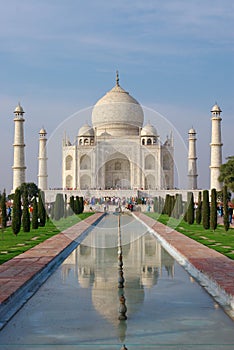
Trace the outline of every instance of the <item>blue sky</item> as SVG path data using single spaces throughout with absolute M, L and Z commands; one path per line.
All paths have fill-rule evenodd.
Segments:
M 77 0 L 39 0 L 2 0 L 0 16 L 0 125 L 2 144 L 0 151 L 1 166 L 0 171 L 0 190 L 6 187 L 9 192 L 12 188 L 13 140 L 13 111 L 19 100 L 25 110 L 25 130 L 27 181 L 37 181 L 37 163 L 38 133 L 41 127 L 46 127 L 49 139 L 60 123 L 62 123 L 58 135 L 63 134 L 64 120 L 78 111 L 91 106 L 114 85 L 116 68 L 120 73 L 120 84 L 143 105 L 160 113 L 168 122 L 168 127 L 180 135 L 186 145 L 188 129 L 192 126 L 197 130 L 198 182 L 200 188 L 209 188 L 210 126 L 210 108 L 217 101 L 223 111 L 222 115 L 223 161 L 228 156 L 234 154 L 233 145 L 234 122 L 232 105 L 234 100 L 234 75 L 233 71 L 234 53 L 234 2 L 230 0 L 195 0 L 135 1 Z M 54 166 L 49 166 L 49 186 L 60 186 L 60 169 L 54 170 Z M 78 113 L 77 127 L 91 118 Z M 56 145 L 56 156 L 61 157 L 61 144 L 59 138 Z M 186 166 L 186 160 L 178 158 L 178 162 Z M 186 175 L 180 186 L 186 186 Z M 166 138 L 166 132 L 162 131 L 162 138 Z

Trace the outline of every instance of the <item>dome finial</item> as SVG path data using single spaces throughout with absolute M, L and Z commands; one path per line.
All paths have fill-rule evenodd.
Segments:
M 117 69 L 116 74 L 116 86 L 119 86 L 119 73 Z

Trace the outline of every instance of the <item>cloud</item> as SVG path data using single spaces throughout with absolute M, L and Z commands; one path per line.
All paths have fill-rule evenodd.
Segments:
M 82 3 L 73 1 L 68 2 L 62 1 L 56 3 L 45 1 L 40 2 L 25 0 L 19 4 L 16 0 L 6 4 L 3 10 L 0 34 L 2 38 L 1 51 L 13 54 L 23 55 L 23 59 L 30 61 L 32 56 L 37 64 L 43 59 L 60 57 L 65 59 L 72 55 L 91 58 L 90 53 L 102 58 L 106 55 L 112 58 L 116 55 L 132 55 L 137 54 L 141 56 L 145 54 L 154 55 L 180 55 L 195 52 L 198 48 L 205 53 L 218 47 L 229 50 L 234 38 L 233 24 L 234 14 L 232 1 L 194 1 L 176 0 L 163 2 L 159 1 L 135 1 L 133 7 L 131 2 L 121 1 L 117 3 L 104 1 Z

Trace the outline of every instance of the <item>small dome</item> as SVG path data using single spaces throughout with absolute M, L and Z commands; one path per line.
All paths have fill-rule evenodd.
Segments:
M 191 128 L 188 133 L 191 134 L 196 134 L 196 132 L 194 128 Z
M 16 108 L 15 107 L 14 113 L 25 113 L 21 105 L 20 104 L 19 102 Z
M 217 103 L 212 107 L 211 112 L 218 112 L 218 113 L 222 112 L 222 111 L 218 105 L 217 104 Z
M 93 129 L 90 125 L 86 124 L 84 125 L 79 129 L 78 136 L 86 136 L 93 137 L 94 135 L 94 131 Z
M 141 136 L 157 136 L 157 132 L 156 128 L 152 125 L 150 124 L 146 124 L 148 125 L 145 125 L 141 131 Z
M 46 130 L 43 128 L 39 131 L 39 134 L 47 134 Z

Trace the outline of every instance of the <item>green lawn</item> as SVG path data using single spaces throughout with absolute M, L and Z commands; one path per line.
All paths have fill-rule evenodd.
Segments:
M 26 233 L 21 230 L 16 237 L 13 233 L 11 227 L 8 227 L 4 232 L 0 228 L 0 264 L 1 264 L 20 254 L 51 237 L 62 231 L 93 214 L 94 213 L 81 213 L 83 214 L 75 215 L 71 216 L 65 219 L 62 219 L 58 221 L 48 221 L 44 227 L 40 227 L 36 230 L 31 230 L 30 232 Z
M 169 218 L 168 215 L 160 215 L 156 213 L 145 213 L 150 217 L 168 226 L 173 228 L 179 232 L 217 251 L 221 253 L 234 260 L 234 229 L 230 228 L 227 232 L 224 229 L 223 225 L 219 225 L 215 231 L 210 230 L 205 230 L 202 226 L 195 223 L 192 225 L 190 225 L 184 221 L 173 219 L 175 218 Z

